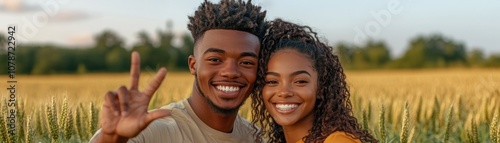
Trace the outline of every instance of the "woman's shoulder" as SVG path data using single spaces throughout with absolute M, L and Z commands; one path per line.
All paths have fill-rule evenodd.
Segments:
M 338 131 L 331 134 L 325 139 L 324 143 L 360 143 L 362 142 L 358 139 L 353 138 L 353 136 L 351 136 L 345 133 L 345 132 Z

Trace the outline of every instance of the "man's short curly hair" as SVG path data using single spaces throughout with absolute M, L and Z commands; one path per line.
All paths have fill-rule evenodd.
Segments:
M 261 7 L 251 4 L 251 0 L 245 3 L 241 0 L 237 1 L 233 0 L 223 0 L 218 4 L 214 4 L 206 0 L 198 8 L 195 12 L 193 16 L 188 16 L 189 20 L 188 29 L 190 30 L 195 42 L 202 36 L 204 32 L 213 29 L 225 29 L 242 31 L 250 33 L 257 36 L 261 40 L 263 36 L 265 31 L 265 19 L 266 11 L 261 11 Z

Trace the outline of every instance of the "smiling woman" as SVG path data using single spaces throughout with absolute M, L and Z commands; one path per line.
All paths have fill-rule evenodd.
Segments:
M 258 136 L 265 135 L 269 142 L 295 142 L 299 143 L 306 142 L 341 142 L 345 143 L 370 142 L 378 142 L 366 130 L 362 130 L 352 112 L 349 90 L 346 83 L 344 72 L 337 55 L 332 54 L 332 48 L 319 41 L 315 32 L 311 31 L 309 27 L 298 25 L 278 19 L 271 22 L 268 31 L 264 37 L 263 44 L 260 57 L 256 88 L 252 97 L 253 118 L 253 123 L 261 126 L 262 130 L 254 134 Z

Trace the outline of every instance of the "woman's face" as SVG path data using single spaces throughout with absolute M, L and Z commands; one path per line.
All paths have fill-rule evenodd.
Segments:
M 317 79 L 318 81 L 317 73 L 313 68 L 313 63 L 306 55 L 291 49 L 283 49 L 275 52 L 270 58 L 265 78 L 265 85 L 262 92 L 265 105 L 268 111 L 278 124 L 282 126 L 299 126 L 303 125 L 308 126 L 312 126 L 313 118 L 313 110 L 315 105 L 317 89 Z

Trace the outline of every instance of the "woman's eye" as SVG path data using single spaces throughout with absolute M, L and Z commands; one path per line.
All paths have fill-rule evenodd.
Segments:
M 309 82 L 305 80 L 299 80 L 297 81 L 296 82 L 296 83 L 303 84 L 305 84 Z
M 268 80 L 270 81 L 267 81 L 264 83 L 269 84 L 277 84 L 279 82 L 272 80 Z

